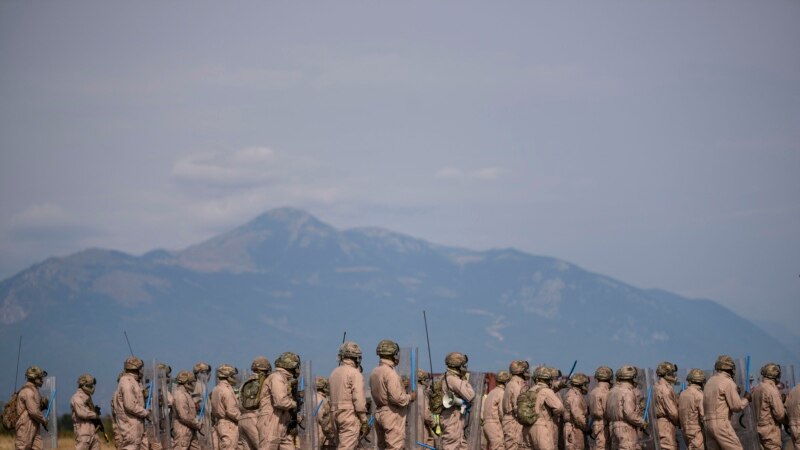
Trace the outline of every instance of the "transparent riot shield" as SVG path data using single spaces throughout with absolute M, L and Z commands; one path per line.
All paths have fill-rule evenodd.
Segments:
M 316 400 L 315 378 L 313 374 L 313 369 L 311 361 L 306 361 L 301 364 L 302 369 L 302 373 L 301 377 L 302 383 L 298 382 L 298 389 L 304 388 L 298 391 L 302 393 L 303 405 L 298 404 L 298 415 L 300 448 L 304 449 L 315 450 L 319 448 L 319 435 L 315 416 Z
M 407 392 L 409 392 L 416 387 L 416 376 L 417 358 L 418 348 L 404 347 L 400 349 L 399 362 L 396 368 L 397 372 L 403 380 L 404 385 L 408 384 Z M 420 438 L 417 426 L 418 411 L 411 402 L 406 411 L 406 427 L 405 448 L 412 448 L 416 447 L 416 443 Z
M 660 450 L 658 435 L 657 422 L 655 419 L 655 408 L 652 400 L 654 387 L 656 382 L 654 370 L 650 369 L 637 368 L 637 387 L 633 389 L 636 396 L 637 414 L 641 417 L 646 417 L 648 424 L 647 431 L 638 430 L 638 436 L 639 444 L 642 450 Z M 648 403 L 648 396 L 650 400 Z
M 168 449 L 172 448 L 171 433 L 171 407 L 172 401 L 169 386 L 169 381 L 166 369 L 163 364 L 156 364 L 155 367 L 153 389 L 153 397 L 151 402 L 151 406 L 153 413 L 154 438 L 160 443 L 162 449 Z
M 790 390 L 796 386 L 797 384 L 797 377 L 794 365 L 788 365 L 787 368 L 786 378 L 787 382 L 787 386 Z
M 469 372 L 469 383 L 475 393 L 473 401 L 467 405 L 464 415 L 464 421 L 466 426 L 465 435 L 467 441 L 467 445 L 470 450 L 479 450 L 485 447 L 482 445 L 483 435 L 482 428 L 480 419 L 483 402 L 487 393 L 486 388 L 486 373 L 480 372 Z
M 680 387 L 678 390 L 678 397 L 679 401 L 682 393 L 686 390 L 688 386 L 687 379 L 689 368 L 684 368 L 678 370 L 677 376 L 678 384 Z M 686 450 L 687 448 L 686 439 L 684 435 L 681 427 L 677 427 L 677 442 L 679 450 Z
M 58 414 L 57 416 L 56 385 L 56 378 L 53 376 L 48 376 L 43 381 L 43 385 L 39 390 L 41 398 L 47 400 L 47 408 L 42 412 L 47 422 L 47 429 L 40 427 L 40 434 L 43 440 L 43 449 L 57 449 L 57 439 L 58 435 L 57 424 Z
M 209 386 L 210 374 L 200 372 L 197 376 L 197 380 L 194 391 L 192 396 L 197 406 L 198 414 L 198 419 L 202 425 L 198 438 L 199 438 L 200 450 L 214 450 L 213 435 L 213 429 L 211 420 L 210 395 L 211 390 Z
M 734 430 L 742 445 L 744 450 L 759 450 L 760 446 L 756 428 L 756 421 L 750 403 L 742 412 L 734 413 L 732 417 L 732 423 Z M 747 373 L 747 367 L 744 359 L 740 359 L 736 361 L 736 367 L 734 380 L 742 393 L 746 392 L 750 379 Z

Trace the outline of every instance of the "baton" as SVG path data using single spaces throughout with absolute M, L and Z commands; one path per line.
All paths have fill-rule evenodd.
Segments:
M 416 369 L 415 352 L 413 348 L 411 350 L 411 392 L 416 392 Z
M 750 354 L 748 354 L 746 358 L 746 368 L 745 389 L 745 393 L 749 392 L 750 390 Z
M 646 399 L 645 409 L 643 417 L 643 420 L 646 422 L 648 418 L 649 414 L 649 407 L 651 402 L 651 398 L 653 386 L 652 385 L 648 388 L 647 401 Z
M 56 393 L 56 388 L 54 388 L 49 401 L 48 406 L 43 417 L 47 420 L 48 420 L 50 413 L 51 408 L 54 402 Z
M 577 360 L 575 360 L 569 373 L 567 377 L 567 379 L 571 378 L 572 375 L 575 369 L 577 364 Z
M 318 412 L 321 407 L 323 403 L 323 400 L 320 400 L 319 403 L 315 409 L 313 413 L 313 417 L 316 417 L 318 413 Z
M 418 441 L 416 441 L 416 443 L 417 445 L 427 449 L 430 450 L 437 450 L 436 447 L 431 446 Z

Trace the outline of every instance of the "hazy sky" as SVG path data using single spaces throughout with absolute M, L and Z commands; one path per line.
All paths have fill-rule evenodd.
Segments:
M 800 307 L 800 1 L 543 2 L 95 2 L 6 2 L 0 4 L 0 279 L 8 277 L 45 258 L 97 246 L 138 254 L 154 248 L 178 249 L 239 225 L 271 207 L 301 207 L 336 227 L 381 226 L 438 243 L 481 249 L 508 247 L 559 258 L 638 286 L 663 288 L 686 296 L 711 298 L 750 318 L 796 324 Z

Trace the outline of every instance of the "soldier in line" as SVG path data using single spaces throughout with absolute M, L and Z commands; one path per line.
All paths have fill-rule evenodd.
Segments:
M 144 361 L 134 356 L 127 358 L 124 364 L 124 372 L 122 373 L 112 400 L 112 410 L 116 418 L 115 429 L 115 435 L 119 435 L 120 450 L 139 450 L 142 445 L 144 436 L 144 421 L 150 413 L 144 408 L 145 402 L 140 383 L 143 376 Z
M 673 387 L 677 382 L 677 365 L 665 360 L 656 367 L 656 375 L 660 378 L 653 390 L 653 395 L 654 407 L 658 428 L 659 442 L 661 450 L 677 450 L 676 426 L 679 426 L 678 407 L 678 399 Z
M 317 376 L 315 379 L 316 401 L 315 409 L 316 423 L 319 446 L 320 450 L 332 450 L 336 448 L 336 431 L 332 420 L 329 397 L 329 385 L 328 381 L 325 377 Z
M 418 405 L 417 407 L 422 420 L 422 438 L 421 442 L 432 447 L 435 446 L 436 438 L 434 418 L 430 408 L 430 403 L 429 398 L 431 386 L 431 375 L 427 372 L 421 369 L 416 370 L 417 383 L 422 387 L 422 395 L 417 398 Z
M 222 364 L 216 369 L 217 383 L 210 397 L 210 402 L 212 406 L 212 417 L 219 442 L 219 450 L 233 450 L 237 449 L 239 438 L 238 424 L 240 417 L 240 412 L 233 386 L 237 383 L 235 377 L 239 371 L 233 366 L 226 364 Z
M 200 447 L 197 433 L 202 429 L 202 425 L 197 418 L 197 412 L 192 396 L 196 383 L 196 379 L 193 373 L 188 371 L 180 371 L 177 375 L 176 380 L 177 386 L 174 392 L 173 399 L 173 410 L 175 414 L 173 425 L 174 438 L 173 443 L 173 450 L 198 450 Z
M 548 367 L 551 376 L 550 387 L 554 393 L 558 394 L 561 391 L 566 388 L 567 384 L 560 369 L 553 367 Z M 563 434 L 563 424 L 561 414 L 553 417 L 553 420 L 551 426 L 554 441 L 557 449 L 563 450 L 563 443 L 560 442 L 560 439 Z
M 289 425 L 297 408 L 297 404 L 292 396 L 292 382 L 300 376 L 300 358 L 297 354 L 290 352 L 283 352 L 274 362 L 276 369 L 266 379 L 263 395 L 266 414 L 268 418 L 264 434 L 259 429 L 259 448 L 270 450 L 288 450 L 294 448 L 293 439 L 289 432 Z
M 17 419 L 14 427 L 15 431 L 14 450 L 41 450 L 44 442 L 39 434 L 39 426 L 47 427 L 47 419 L 42 412 L 47 409 L 48 399 L 42 399 L 39 392 L 47 373 L 38 366 L 29 366 L 25 372 L 26 382 L 18 392 L 15 408 L 16 407 Z
M 613 373 L 612 369 L 606 366 L 596 368 L 595 377 L 597 384 L 588 395 L 589 410 L 592 420 L 591 433 L 595 443 L 595 450 L 605 450 L 610 449 L 610 432 L 608 424 L 604 419 L 604 415 L 608 394 L 611 387 L 611 381 L 613 377 Z
M 758 434 L 761 447 L 765 450 L 780 450 L 782 446 L 781 426 L 785 421 L 786 417 L 784 405 L 779 391 L 776 385 L 780 382 L 781 372 L 780 366 L 773 363 L 767 363 L 761 368 L 762 382 L 752 390 L 753 411 L 756 417 Z
M 705 446 L 703 429 L 704 425 L 703 392 L 703 387 L 706 381 L 705 374 L 701 369 L 690 369 L 686 379 L 688 386 L 679 396 L 679 416 L 680 424 L 688 450 L 704 450 Z
M 474 401 L 475 393 L 468 381 L 468 373 L 467 369 L 468 357 L 460 352 L 450 352 L 445 359 L 447 370 L 443 378 L 442 388 L 443 394 L 453 396 L 454 404 L 449 408 L 444 409 L 441 415 L 442 437 L 442 449 L 447 450 L 467 450 L 467 445 L 464 430 L 464 420 L 460 404 L 464 402 L 470 403 Z
M 362 353 L 360 347 L 354 342 L 346 342 L 340 346 L 338 355 L 339 366 L 333 370 L 329 378 L 331 408 L 336 429 L 338 434 L 338 450 L 354 450 L 358 445 L 361 438 L 369 433 L 366 401 L 364 393 L 364 382 L 361 370 L 361 361 Z
M 510 382 L 511 374 L 504 370 L 499 372 L 495 376 L 496 387 L 485 397 L 481 411 L 481 419 L 483 427 L 483 433 L 487 443 L 488 450 L 504 450 L 504 441 L 503 428 L 501 422 L 503 415 L 503 400 L 505 392 L 506 383 Z
M 587 406 L 584 396 L 588 391 L 588 387 L 589 379 L 584 373 L 575 373 L 569 381 L 570 387 L 565 397 L 564 406 L 564 446 L 565 450 L 584 450 L 585 446 L 586 433 L 589 433 Z
M 97 429 L 97 425 L 100 419 L 100 408 L 95 406 L 92 400 L 96 385 L 96 380 L 91 374 L 83 374 L 78 378 L 77 383 L 78 388 L 71 398 L 70 403 L 76 444 L 75 445 L 76 450 L 97 450 L 101 447 L 96 435 Z
M 517 411 L 517 399 L 521 392 L 527 389 L 527 382 L 530 376 L 529 371 L 529 362 L 522 360 L 515 360 L 510 363 L 509 368 L 511 375 L 511 380 L 507 383 L 503 398 L 503 410 L 502 426 L 504 437 L 505 450 L 518 450 L 519 448 L 527 446 L 523 437 L 523 425 L 516 419 Z
M 638 411 L 635 389 L 635 380 L 637 376 L 637 369 L 629 365 L 624 365 L 616 372 L 616 383 L 609 392 L 606 406 L 605 417 L 610 426 L 612 438 L 611 448 L 622 450 L 634 450 L 638 448 L 638 430 L 646 428 L 646 424 L 643 420 L 642 414 Z
M 786 399 L 785 404 L 785 409 L 787 418 L 788 430 L 790 433 L 794 450 L 800 450 L 800 385 L 797 385 L 791 390 Z
M 705 427 L 707 434 L 707 449 L 712 450 L 743 450 L 742 445 L 735 432 L 730 421 L 732 413 L 742 411 L 749 404 L 750 394 L 746 392 L 744 398 L 740 397 L 733 377 L 735 366 L 733 359 L 727 355 L 720 355 L 715 363 L 715 373 L 707 382 L 704 391 L 704 400 L 703 405 L 705 416 Z
M 380 359 L 379 364 L 371 373 L 369 381 L 372 398 L 376 405 L 375 418 L 378 449 L 398 450 L 404 448 L 407 410 L 409 403 L 414 401 L 416 393 L 407 394 L 403 381 L 396 371 L 396 367 L 399 362 L 399 345 L 393 341 L 384 338 L 377 346 L 376 353 Z
M 562 416 L 564 410 L 564 406 L 561 400 L 551 387 L 553 382 L 553 371 L 547 367 L 540 367 L 535 370 L 533 377 L 534 385 L 530 388 L 535 394 L 535 401 L 533 409 L 538 416 L 532 426 L 523 428 L 528 446 L 536 450 L 556 450 L 558 442 L 554 435 L 554 430 L 558 430 L 553 418 Z
M 258 424 L 259 414 L 262 406 L 261 403 L 264 397 L 263 393 L 264 391 L 263 387 L 267 377 L 271 371 L 271 364 L 267 358 L 263 356 L 256 356 L 251 364 L 252 375 L 243 384 L 240 393 L 241 400 L 240 409 L 241 413 L 238 426 L 239 426 L 240 444 L 244 450 L 255 450 L 259 449 L 260 431 Z M 254 399 L 246 396 L 252 393 L 246 392 L 249 386 L 253 386 L 256 390 Z
M 211 367 L 208 363 L 200 361 L 193 366 L 193 371 L 196 381 L 195 387 L 192 396 L 198 414 L 203 411 L 201 435 L 201 447 L 218 448 L 218 438 L 215 430 L 211 424 L 211 419 L 212 415 L 211 411 L 212 407 L 210 399 L 210 394 L 208 385 L 211 373 Z M 205 398 L 205 404 L 203 403 Z

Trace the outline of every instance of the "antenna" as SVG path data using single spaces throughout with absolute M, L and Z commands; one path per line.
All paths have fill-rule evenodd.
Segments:
M 427 311 L 423 310 L 423 314 L 425 326 L 426 336 L 427 346 L 429 357 L 430 370 L 431 376 L 433 376 L 432 355 L 431 357 L 430 343 L 428 329 L 427 323 L 426 312 Z
M 132 348 L 130 342 L 128 338 L 127 332 L 124 330 L 123 330 L 131 355 L 132 356 L 134 356 L 134 351 L 133 353 Z
M 21 351 L 22 335 L 20 335 L 19 340 L 18 350 L 18 354 L 16 366 L 15 377 L 14 392 L 16 392 L 17 388 L 18 378 L 19 364 Z
M 346 339 L 346 331 L 344 331 L 343 335 L 342 344 L 344 344 Z

